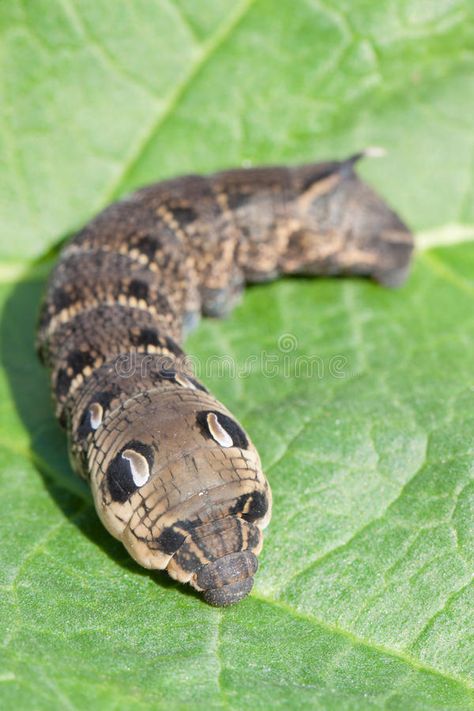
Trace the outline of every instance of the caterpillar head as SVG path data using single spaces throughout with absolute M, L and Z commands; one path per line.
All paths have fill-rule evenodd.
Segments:
M 262 471 L 257 451 L 241 426 L 221 404 L 205 391 L 175 383 L 173 387 L 145 392 L 128 400 L 102 419 L 89 441 L 87 456 L 92 491 L 99 516 L 108 530 L 123 543 L 131 555 L 145 568 L 167 569 L 171 576 L 200 590 L 213 590 L 204 595 L 212 604 L 230 604 L 248 593 L 262 542 L 261 530 L 267 525 L 271 514 L 271 493 Z M 202 569 L 210 565 L 205 575 Z

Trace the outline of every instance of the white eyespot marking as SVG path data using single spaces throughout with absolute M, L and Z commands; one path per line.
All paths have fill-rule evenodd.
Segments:
M 185 376 L 178 373 L 176 373 L 175 377 L 175 381 L 180 385 L 183 387 L 190 389 L 196 390 L 197 389 L 195 385 Z
M 233 446 L 233 441 L 231 437 L 225 429 L 221 425 L 216 414 L 211 412 L 207 416 L 207 422 L 210 433 L 215 441 L 223 447 L 227 448 Z
M 143 486 L 150 478 L 150 472 L 148 463 L 145 457 L 138 452 L 132 449 L 126 449 L 122 454 L 122 458 L 127 460 L 130 464 L 130 468 L 134 482 L 137 487 Z
M 103 414 L 104 414 L 102 405 L 99 403 L 92 403 L 89 408 L 90 420 L 90 425 L 93 430 L 97 430 L 101 424 L 103 419 Z

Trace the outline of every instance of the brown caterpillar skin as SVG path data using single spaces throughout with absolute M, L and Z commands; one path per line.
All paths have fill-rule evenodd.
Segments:
M 397 216 L 353 171 L 360 154 L 345 161 L 313 164 L 294 168 L 276 167 L 227 171 L 206 177 L 189 176 L 154 184 L 105 209 L 68 243 L 50 279 L 40 319 L 38 347 L 43 362 L 50 367 L 57 415 L 68 434 L 72 464 L 79 474 L 89 480 L 99 517 L 112 535 L 121 540 L 132 556 L 146 568 L 165 569 L 174 578 L 203 591 L 205 599 L 213 605 L 229 605 L 246 596 L 252 587 L 263 530 L 271 516 L 271 494 L 255 447 L 228 410 L 182 368 L 181 342 L 186 331 L 204 314 L 221 317 L 232 309 L 246 282 L 262 282 L 284 274 L 365 274 L 389 286 L 400 284 L 406 276 L 413 246 L 412 234 Z

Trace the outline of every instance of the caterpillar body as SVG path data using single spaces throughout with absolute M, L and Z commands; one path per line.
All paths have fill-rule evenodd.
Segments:
M 190 175 L 146 187 L 105 209 L 67 244 L 50 278 L 40 316 L 37 351 L 50 370 L 57 417 L 67 431 L 72 464 L 77 473 L 89 481 L 97 512 L 108 531 L 122 542 L 133 558 L 148 569 L 164 569 L 176 580 L 193 585 L 209 603 L 220 606 L 235 603 L 250 593 L 262 543 L 262 532 L 271 517 L 271 493 L 255 447 L 237 420 L 182 364 L 184 354 L 180 344 L 202 314 L 218 317 L 230 312 L 247 282 L 265 282 L 283 274 L 328 275 L 367 275 L 390 287 L 401 283 L 407 274 L 413 243 L 411 232 L 383 200 L 356 175 L 354 165 L 362 153 L 345 160 L 290 167 L 270 167 L 231 170 L 208 176 Z M 133 367 L 123 374 L 124 361 L 133 355 Z

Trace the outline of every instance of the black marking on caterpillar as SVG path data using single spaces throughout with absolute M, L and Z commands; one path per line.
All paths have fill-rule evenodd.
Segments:
M 241 514 L 242 518 L 248 521 L 253 522 L 257 521 L 265 516 L 268 510 L 269 504 L 267 497 L 263 492 L 258 491 L 242 495 L 231 509 L 232 514 Z
M 138 334 L 131 333 L 131 344 L 136 347 L 158 346 L 159 344 L 159 335 L 156 329 L 148 328 L 142 328 Z
M 188 526 L 186 522 L 179 521 L 176 525 L 165 528 L 156 539 L 155 542 L 159 549 L 168 554 L 173 554 L 178 550 L 186 538 Z
M 108 490 L 114 502 L 125 503 L 140 487 L 134 480 L 131 471 L 130 463 L 123 453 L 129 450 L 134 450 L 145 458 L 151 471 L 154 460 L 154 453 L 153 448 L 139 441 L 133 440 L 124 445 L 109 465 L 106 474 Z
M 38 327 L 38 352 L 51 369 L 57 416 L 68 432 L 72 462 L 79 474 L 89 481 L 99 516 L 110 533 L 119 539 L 139 564 L 152 569 L 166 569 L 170 576 L 203 591 L 204 599 L 215 605 L 229 605 L 241 599 L 251 590 L 264 530 L 271 517 L 271 493 L 256 450 L 243 428 L 197 379 L 182 369 L 182 342 L 186 329 L 203 314 L 221 316 L 232 310 L 246 282 L 264 282 L 283 274 L 330 275 L 365 275 L 392 287 L 406 278 L 413 246 L 412 235 L 400 219 L 372 189 L 359 179 L 353 168 L 363 153 L 345 160 L 290 167 L 274 167 L 227 171 L 208 176 L 186 176 L 147 187 L 105 209 L 70 241 L 50 279 Z
M 232 446 L 244 449 L 248 448 L 249 443 L 248 439 L 244 431 L 234 420 L 223 413 L 215 410 L 208 411 L 204 410 L 197 413 L 196 419 L 203 433 L 206 438 L 214 438 L 209 416 L 214 415 L 216 421 L 232 441 Z

